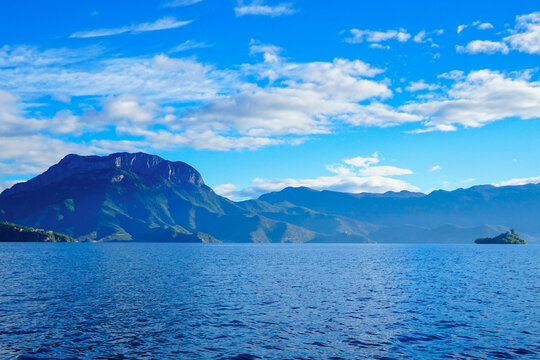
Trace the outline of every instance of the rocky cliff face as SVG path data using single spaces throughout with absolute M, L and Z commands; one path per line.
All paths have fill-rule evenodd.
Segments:
M 86 179 L 91 176 L 94 181 L 107 180 L 114 182 L 122 182 L 127 171 L 145 178 L 146 182 L 165 179 L 179 185 L 190 185 L 198 187 L 206 186 L 199 172 L 184 162 L 169 162 L 158 156 L 141 153 L 116 153 L 104 157 L 96 156 L 83 156 L 72 154 L 68 155 L 55 165 L 42 174 L 24 183 L 17 184 L 3 192 L 2 196 L 12 196 L 20 193 L 36 191 L 56 183 L 60 183 L 69 179 L 74 181 Z

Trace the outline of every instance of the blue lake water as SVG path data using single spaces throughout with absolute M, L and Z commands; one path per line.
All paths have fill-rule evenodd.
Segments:
M 403 359 L 540 358 L 540 246 L 468 245 L 297 245 L 106 244 L 85 244 L 1 243 L 0 248 L 0 359 L 329 359 Z

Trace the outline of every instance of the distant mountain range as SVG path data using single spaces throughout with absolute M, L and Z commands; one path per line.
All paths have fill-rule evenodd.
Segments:
M 341 242 L 424 243 L 472 243 L 475 238 L 496 235 L 513 227 L 530 242 L 540 241 L 540 185 L 509 186 L 505 187 L 481 186 L 447 192 L 440 190 L 427 194 L 408 192 L 390 192 L 382 194 L 354 194 L 298 188 L 290 188 L 263 195 L 257 199 L 239 202 L 234 202 L 218 195 L 205 184 L 200 174 L 192 167 L 182 162 L 171 162 L 154 155 L 139 153 L 116 153 L 105 157 L 69 155 L 42 174 L 26 182 L 17 184 L 0 194 L 0 220 L 38 228 L 50 229 L 84 241 L 217 242 Z

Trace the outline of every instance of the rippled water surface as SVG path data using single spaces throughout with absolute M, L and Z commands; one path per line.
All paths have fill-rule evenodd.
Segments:
M 0 244 L 0 359 L 260 359 L 350 359 L 354 358 L 403 359 L 540 358 L 540 246 L 453 245 L 252 245 L 147 244 L 12 244 Z

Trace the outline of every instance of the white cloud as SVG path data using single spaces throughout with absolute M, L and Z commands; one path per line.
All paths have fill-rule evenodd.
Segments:
M 204 0 L 172 0 L 164 3 L 163 7 L 174 7 L 187 6 L 199 3 L 203 1 Z
M 211 46 L 203 42 L 199 42 L 191 40 L 186 40 L 186 41 L 174 47 L 169 50 L 169 53 L 177 53 L 194 49 L 205 48 Z
M 293 14 L 298 11 L 293 8 L 291 3 L 281 3 L 274 6 L 267 5 L 261 0 L 254 0 L 247 4 L 243 0 L 239 0 L 234 10 L 237 17 L 248 15 L 260 15 L 274 17 L 285 15 L 289 15 Z
M 409 116 L 418 121 L 418 116 L 396 112 L 389 106 L 371 100 L 388 98 L 392 94 L 385 80 L 376 81 L 371 79 L 384 71 L 357 60 L 336 59 L 330 62 L 294 63 L 280 57 L 280 47 L 251 41 L 250 54 L 263 54 L 264 61 L 254 65 L 244 65 L 234 71 L 220 71 L 191 59 L 176 58 L 161 54 L 150 58 L 115 58 L 94 62 L 94 67 L 72 65 L 68 67 L 60 66 L 62 59 L 37 65 L 26 61 L 16 67 L 0 68 L 0 82 L 11 91 L 2 93 L 0 133 L 15 136 L 42 134 L 54 135 L 65 134 L 77 136 L 83 133 L 101 137 L 100 132 L 114 131 L 121 142 L 127 137 L 137 139 L 130 143 L 150 149 L 171 149 L 183 146 L 213 150 L 250 149 L 279 144 L 297 144 L 306 140 L 306 135 L 328 133 L 343 124 L 388 125 Z M 90 102 L 78 109 L 60 111 L 56 115 L 33 117 L 25 113 L 29 105 L 19 100 L 14 91 L 25 99 L 68 94 L 67 100 L 91 98 Z M 254 77 L 259 79 L 272 78 L 267 85 L 245 81 Z M 182 104 L 192 102 L 190 108 Z
M 505 43 L 501 42 L 485 40 L 475 40 L 468 43 L 465 47 L 457 45 L 455 50 L 459 53 L 464 53 L 475 54 L 482 53 L 493 54 L 499 52 L 506 54 L 509 52 L 509 48 Z
M 20 136 L 33 134 L 42 130 L 46 130 L 51 133 L 60 134 L 71 132 L 75 130 L 79 131 L 83 129 L 79 125 L 76 117 L 71 116 L 71 112 L 64 110 L 59 112 L 53 117 L 49 119 L 39 119 L 32 117 L 27 117 L 24 108 L 21 103 L 19 98 L 11 93 L 6 91 L 0 90 L 0 136 Z
M 63 65 L 72 64 L 93 58 L 103 53 L 103 49 L 98 46 L 91 46 L 78 49 L 56 48 L 58 49 L 48 49 L 41 51 L 36 47 L 32 46 L 22 45 L 13 46 L 5 45 L 0 48 L 0 68 L 33 66 L 31 67 L 42 67 L 56 65 Z
M 200 101 L 214 98 L 226 88 L 230 88 L 238 75 L 229 71 L 218 71 L 212 66 L 206 65 L 189 58 L 176 58 L 161 54 L 151 57 L 123 58 L 116 58 L 93 61 L 93 67 L 83 66 L 62 66 L 62 62 L 46 65 L 24 64 L 14 67 L 0 68 L 0 82 L 5 90 L 25 95 L 40 96 L 61 93 L 73 96 L 104 96 L 128 94 L 135 94 L 153 99 L 157 99 L 177 102 Z
M 383 45 L 379 43 L 372 43 L 368 45 L 371 48 L 387 50 L 391 49 L 389 45 Z
M 430 169 L 431 173 L 432 172 L 441 170 L 441 166 L 437 165 L 436 165 L 431 168 Z
M 349 114 L 343 118 L 346 122 L 356 126 L 372 126 L 385 127 L 394 126 L 405 123 L 416 122 L 423 120 L 421 116 L 401 111 L 398 110 L 388 105 L 375 101 L 367 105 L 360 105 L 356 107 L 356 112 Z
M 109 99 L 106 102 L 103 109 L 103 115 L 109 120 L 115 121 L 118 120 L 126 120 L 135 123 L 151 123 L 155 118 L 155 112 L 157 105 L 150 103 L 142 105 L 140 103 L 140 99 L 131 95 L 123 95 L 118 97 Z
M 413 38 L 413 41 L 417 43 L 430 43 L 431 47 L 435 47 L 436 48 L 440 46 L 436 44 L 435 44 L 432 37 L 428 37 L 430 33 L 431 34 L 436 35 L 438 36 L 443 34 L 444 30 L 443 29 L 439 29 L 439 30 L 432 31 L 428 33 L 424 30 L 422 30 L 416 34 Z
M 413 41 L 418 43 L 422 43 L 425 42 L 426 35 L 426 31 L 424 30 L 423 30 L 418 33 L 418 34 L 414 36 Z
M 352 44 L 366 42 L 373 43 L 377 43 L 386 41 L 391 40 L 396 40 L 400 42 L 405 42 L 409 40 L 411 36 L 406 30 L 402 29 L 398 30 L 394 30 L 378 31 L 368 30 L 350 29 L 349 32 L 352 36 L 345 39 L 345 41 Z
M 224 184 L 214 187 L 213 189 L 215 193 L 227 198 L 231 199 L 235 199 L 238 191 L 238 186 L 237 186 L 233 184 Z
M 518 16 L 516 18 L 516 25 L 512 35 L 504 38 L 504 39 L 514 51 L 515 50 L 531 54 L 540 54 L 540 12 L 535 12 L 530 14 Z
M 263 44 L 251 38 L 249 45 L 250 45 L 250 55 L 263 54 L 264 60 L 265 62 L 274 63 L 280 61 L 281 59 L 279 55 L 283 50 L 283 49 L 277 46 L 269 44 Z
M 540 176 L 536 176 L 538 177 L 534 177 L 516 178 L 512 179 L 500 182 L 500 183 L 495 184 L 495 186 L 514 186 L 530 184 L 536 184 L 540 183 Z
M 487 22 L 483 23 L 479 23 L 477 26 L 478 29 L 480 30 L 484 30 L 493 29 L 494 27 L 491 23 Z
M 507 75 L 495 71 L 485 70 L 479 71 L 472 71 L 463 79 L 457 79 L 444 97 L 422 102 L 410 103 L 397 108 L 401 111 L 420 115 L 428 119 L 425 123 L 427 129 L 422 129 L 415 132 L 440 131 L 451 131 L 456 130 L 456 125 L 461 125 L 467 127 L 480 127 L 490 122 L 513 117 L 523 119 L 540 118 L 540 82 L 530 81 L 530 72 L 515 73 Z
M 357 103 L 368 99 L 389 97 L 392 93 L 384 83 L 365 78 L 381 72 L 360 61 L 351 61 L 343 59 L 336 59 L 332 62 L 295 63 L 283 62 L 277 57 L 275 49 L 266 45 L 257 47 L 256 51 L 264 53 L 265 63 L 258 67 L 247 67 L 246 70 L 260 76 L 271 78 L 272 83 L 264 87 L 254 84 L 247 84 L 236 94 L 217 99 L 202 107 L 191 111 L 183 120 L 188 123 L 198 123 L 199 127 L 210 126 L 225 132 L 233 128 L 243 135 L 252 136 L 295 135 L 305 135 L 327 133 L 331 130 L 334 123 L 359 123 L 363 121 L 362 116 L 368 116 L 373 109 Z
M 461 52 L 474 54 L 483 53 L 494 54 L 498 52 L 505 54 L 510 50 L 514 50 L 530 54 L 540 54 L 540 12 L 535 12 L 529 14 L 516 16 L 516 23 L 514 28 L 510 30 L 511 35 L 504 37 L 499 41 L 479 40 L 475 40 L 469 43 L 465 46 L 456 46 L 456 51 Z M 480 29 L 488 29 L 493 28 L 492 24 L 476 22 L 472 24 Z M 460 32 L 458 27 L 458 33 Z
M 327 170 L 334 174 L 330 176 L 322 176 L 309 179 L 267 179 L 255 178 L 251 187 L 240 189 L 236 186 L 232 184 L 226 184 L 218 186 L 214 189 L 217 193 L 235 199 L 244 199 L 257 197 L 264 193 L 274 191 L 279 191 L 288 186 L 296 187 L 305 186 L 317 190 L 329 190 L 353 193 L 367 192 L 374 193 L 381 193 L 389 191 L 400 191 L 404 190 L 413 191 L 418 191 L 418 188 L 402 180 L 393 178 L 388 176 L 394 176 L 412 174 L 411 170 L 398 168 L 393 166 L 371 166 L 379 162 L 378 154 L 376 153 L 369 157 L 359 157 L 347 159 L 340 163 L 327 166 Z
M 440 78 L 452 80 L 460 80 L 465 78 L 464 72 L 459 70 L 454 70 L 438 75 L 438 78 Z
M 371 166 L 372 165 L 379 163 L 380 160 L 377 152 L 375 152 L 372 156 L 368 157 L 364 157 L 358 156 L 356 157 L 343 160 L 344 163 L 355 167 L 366 168 Z
M 475 21 L 472 23 L 466 24 L 462 24 L 457 27 L 457 33 L 459 34 L 464 30 L 469 27 L 473 27 L 479 30 L 484 30 L 493 29 L 494 27 L 491 23 L 487 22 Z
M 76 32 L 70 35 L 70 38 L 90 38 L 110 36 L 126 33 L 136 34 L 138 33 L 171 29 L 178 28 L 189 24 L 192 20 L 184 21 L 179 21 L 173 17 L 164 17 L 151 23 L 134 24 L 117 28 L 108 28 L 86 31 L 82 31 Z
M 423 80 L 419 80 L 421 81 L 414 81 L 410 82 L 410 83 L 411 84 L 404 89 L 410 92 L 415 92 L 419 91 L 426 90 L 432 91 L 440 88 L 440 86 L 435 84 L 428 84 Z

